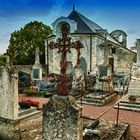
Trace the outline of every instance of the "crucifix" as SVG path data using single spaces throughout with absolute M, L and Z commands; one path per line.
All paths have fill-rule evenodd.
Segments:
M 72 38 L 68 37 L 68 33 L 69 29 L 68 24 L 64 23 L 62 26 L 62 38 L 58 38 L 55 44 L 55 42 L 50 42 L 48 46 L 51 49 L 58 49 L 58 53 L 61 53 L 61 59 L 60 64 L 61 72 L 60 83 L 58 85 L 58 93 L 56 94 L 63 96 L 68 96 L 68 92 L 67 79 L 66 71 L 67 65 L 67 53 L 71 53 L 70 49 L 73 48 L 75 48 L 76 49 L 78 54 L 77 57 L 77 64 L 80 64 L 80 49 L 84 47 L 83 46 L 81 42 L 80 41 L 72 42 L 71 43 L 71 39 Z
M 12 52 L 8 49 L 7 50 L 7 60 L 6 61 L 8 62 L 6 62 L 9 69 L 9 71 L 11 71 L 12 73 L 13 67 L 13 56 Z

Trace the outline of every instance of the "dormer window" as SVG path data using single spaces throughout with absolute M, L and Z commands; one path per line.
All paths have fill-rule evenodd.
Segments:
M 56 21 L 52 23 L 53 29 L 53 35 L 60 36 L 62 36 L 62 31 L 68 33 L 66 34 L 74 33 L 77 29 L 77 23 L 74 21 L 66 17 L 62 17 L 58 18 L 57 20 L 54 20 Z

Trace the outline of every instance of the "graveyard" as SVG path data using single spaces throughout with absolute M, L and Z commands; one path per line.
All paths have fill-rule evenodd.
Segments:
M 42 66 L 40 60 L 40 49 L 37 47 L 34 52 L 35 57 L 34 64 L 29 66 L 21 66 L 14 65 L 13 61 L 14 59 L 10 51 L 7 51 L 7 56 L 6 65 L 0 67 L 0 140 L 94 140 L 136 140 L 140 139 L 140 124 L 139 120 L 140 104 L 140 97 L 139 93 L 140 89 L 140 39 L 136 40 L 137 55 L 126 47 L 127 36 L 125 32 L 121 30 L 115 30 L 110 33 L 77 11 L 73 8 L 72 12 L 66 17 L 61 17 L 55 20 L 52 24 L 53 28 L 52 33 L 45 41 L 45 67 Z M 134 57 L 137 58 L 136 62 L 133 61 Z M 118 39 L 121 35 L 123 40 Z

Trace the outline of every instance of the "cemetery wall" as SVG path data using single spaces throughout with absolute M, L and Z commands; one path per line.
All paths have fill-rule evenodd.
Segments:
M 24 118 L 17 120 L 12 120 L 1 118 L 0 119 L 0 139 L 9 140 L 42 140 L 42 113 L 37 113 L 39 114 L 36 114 L 32 116 L 26 117 L 28 118 Z

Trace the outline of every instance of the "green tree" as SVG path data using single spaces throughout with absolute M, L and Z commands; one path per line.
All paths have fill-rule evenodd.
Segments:
M 39 49 L 42 54 L 40 56 L 40 60 L 43 65 L 45 62 L 45 42 L 44 42 L 47 37 L 50 33 L 51 32 L 51 28 L 48 26 L 42 23 L 42 22 L 35 21 L 27 24 L 22 28 L 19 30 L 12 33 L 11 32 L 11 36 L 9 46 L 8 48 L 11 53 L 12 53 L 14 60 L 14 64 L 18 64 L 22 65 L 29 64 L 33 64 L 35 60 L 35 48 L 38 47 L 39 47 Z
M 7 55 L 3 54 L 1 55 L 0 56 L 0 66 L 2 66 L 6 64 L 6 56 Z

